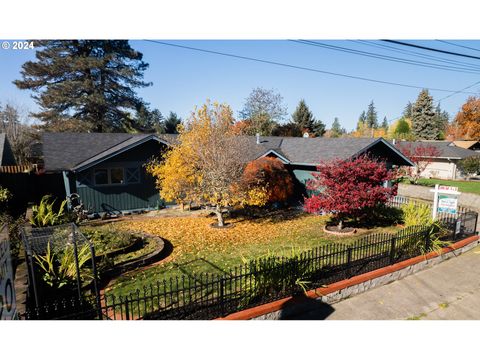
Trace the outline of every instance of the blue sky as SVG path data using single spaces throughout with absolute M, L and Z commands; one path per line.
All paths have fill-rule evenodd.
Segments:
M 176 112 L 183 118 L 187 117 L 194 107 L 208 99 L 229 103 L 237 116 L 246 98 L 254 87 L 273 88 L 282 95 L 289 112 L 293 112 L 300 99 L 304 98 L 316 117 L 330 126 L 334 117 L 338 117 L 342 125 L 349 130 L 355 127 L 359 114 L 366 109 L 371 99 L 375 102 L 380 122 L 385 115 L 389 120 L 399 116 L 407 102 L 415 100 L 420 90 L 368 82 L 248 61 L 172 47 L 134 39 L 130 45 L 144 54 L 144 60 L 151 65 L 145 73 L 145 80 L 154 84 L 150 87 L 138 90 L 139 94 L 155 108 L 166 114 L 171 110 Z M 434 69 L 386 61 L 283 40 L 264 41 L 260 40 L 197 40 L 193 41 L 179 40 L 164 40 L 170 43 L 239 55 L 351 75 L 426 87 L 459 90 L 480 80 L 480 74 L 471 74 Z M 34 50 L 0 50 L 0 102 L 13 101 L 35 111 L 37 107 L 29 91 L 18 90 L 11 82 L 18 78 L 22 63 L 34 58 Z M 434 61 L 420 58 L 350 41 L 334 41 L 318 40 L 327 44 L 430 63 Z M 480 67 L 480 60 L 442 54 L 374 41 L 368 41 L 374 44 L 383 44 L 403 50 L 416 51 L 422 54 L 473 64 Z M 432 40 L 426 41 L 409 41 L 412 43 L 476 56 L 480 56 L 480 51 L 462 48 Z M 441 102 L 441 107 L 454 116 L 469 94 L 456 94 Z M 452 41 L 456 44 L 480 49 L 480 41 Z M 430 91 L 436 101 L 448 94 L 444 92 Z M 467 90 L 478 93 L 480 89 L 479 85 Z

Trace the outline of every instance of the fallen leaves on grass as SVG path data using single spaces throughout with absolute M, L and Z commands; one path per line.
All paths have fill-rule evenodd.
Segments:
M 140 231 L 159 236 L 171 242 L 175 249 L 172 255 L 172 259 L 176 258 L 185 253 L 195 253 L 199 251 L 218 251 L 223 252 L 242 244 L 263 244 L 279 237 L 285 237 L 298 238 L 307 231 L 316 232 L 320 238 L 325 236 L 321 230 L 327 218 L 306 214 L 300 214 L 294 217 L 278 219 L 274 217 L 252 220 L 243 218 L 231 219 L 227 222 L 234 223 L 233 227 L 225 229 L 216 229 L 209 226 L 215 220 L 211 218 L 199 217 L 185 217 L 150 219 L 143 221 L 126 222 L 117 224 L 120 229 L 132 231 Z

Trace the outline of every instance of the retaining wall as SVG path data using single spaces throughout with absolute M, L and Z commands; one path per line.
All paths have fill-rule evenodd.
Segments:
M 314 302 L 320 302 L 326 304 L 331 304 L 366 291 L 370 289 L 384 285 L 430 267 L 469 250 L 480 244 L 479 236 L 475 235 L 444 248 L 439 252 L 433 252 L 403 261 L 399 263 L 328 285 L 328 286 L 308 291 L 304 296 L 298 297 L 290 297 L 228 315 L 221 319 L 232 320 L 275 320 L 288 318 L 293 315 L 305 314 L 320 304 Z

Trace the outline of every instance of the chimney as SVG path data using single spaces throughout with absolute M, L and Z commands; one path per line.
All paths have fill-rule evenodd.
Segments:
M 258 133 L 256 133 L 256 144 L 260 144 L 260 134 Z

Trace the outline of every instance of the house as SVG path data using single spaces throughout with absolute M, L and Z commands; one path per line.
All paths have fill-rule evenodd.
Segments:
M 7 137 L 5 133 L 0 133 L 0 166 L 11 166 L 16 165 L 16 163 L 14 155 Z
M 458 147 L 471 150 L 478 152 L 480 152 L 480 141 L 474 140 L 457 140 L 452 142 Z
M 175 142 L 176 135 L 105 133 L 44 133 L 42 140 L 43 168 L 41 176 L 48 177 L 45 183 L 53 184 L 62 191 L 54 195 L 62 199 L 72 193 L 78 193 L 87 208 L 95 212 L 120 211 L 153 208 L 161 201 L 153 178 L 146 173 L 143 165 L 154 156 L 160 156 L 167 148 Z M 383 160 L 388 167 L 414 165 L 397 148 L 383 139 L 359 138 L 313 138 L 245 136 L 242 142 L 245 163 L 264 156 L 277 157 L 290 170 L 297 183 L 297 192 L 299 196 L 305 192 L 305 183 L 310 179 L 320 161 L 351 158 L 367 153 Z
M 458 162 L 461 160 L 471 156 L 478 155 L 478 153 L 472 150 L 457 146 L 455 142 L 447 141 L 398 141 L 395 145 L 398 149 L 406 148 L 413 152 L 414 152 L 417 147 L 431 147 L 435 148 L 438 155 L 426 159 L 429 163 L 420 175 L 421 177 L 428 178 L 451 179 L 452 180 L 464 177 L 458 167 Z
M 296 183 L 296 193 L 297 197 L 303 197 L 306 193 L 306 183 L 313 178 L 312 173 L 316 172 L 319 162 L 337 159 L 345 160 L 343 159 L 353 158 L 366 154 L 384 161 L 388 168 L 403 166 L 411 166 L 415 165 L 394 146 L 382 138 L 330 138 L 320 137 L 316 138 L 296 137 L 258 137 L 249 137 L 250 143 L 249 150 L 246 154 L 248 161 L 253 160 L 260 157 L 267 156 L 275 157 L 282 161 L 293 176 Z
M 168 139 L 168 135 L 112 133 L 44 133 L 42 137 L 41 146 L 43 168 L 40 176 L 46 178 L 42 183 L 51 185 L 45 193 L 51 193 L 58 198 L 64 198 L 73 193 L 79 194 L 86 208 L 94 212 L 111 212 L 152 208 L 156 207 L 160 200 L 158 191 L 155 187 L 155 180 L 144 170 L 144 164 L 153 157 L 161 155 L 172 141 Z

